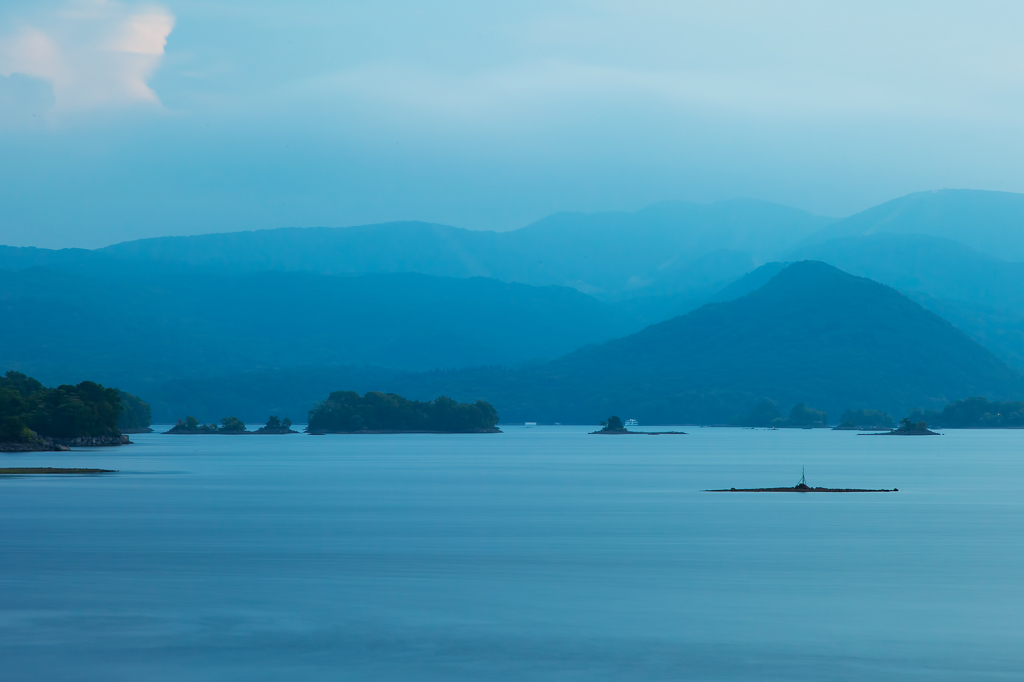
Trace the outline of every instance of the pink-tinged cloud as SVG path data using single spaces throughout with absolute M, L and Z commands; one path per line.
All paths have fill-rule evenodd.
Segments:
M 51 82 L 57 112 L 67 112 L 108 107 L 118 107 L 142 103 L 159 104 L 159 99 L 148 83 L 164 55 L 167 38 L 173 29 L 175 18 L 168 10 L 157 6 L 132 6 L 105 0 L 72 3 L 61 12 L 41 19 L 0 40 L 0 75 L 21 74 Z

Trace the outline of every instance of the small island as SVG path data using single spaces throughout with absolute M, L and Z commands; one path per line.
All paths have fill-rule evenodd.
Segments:
M 890 489 L 860 489 L 838 488 L 810 487 L 806 482 L 805 476 L 803 473 L 801 479 L 795 486 L 787 487 L 739 489 L 735 488 L 707 490 L 703 492 L 735 492 L 746 493 L 769 492 L 812 493 L 857 493 L 880 492 L 898 492 L 898 488 Z
M 684 432 L 674 431 L 661 431 L 657 432 L 643 431 L 630 431 L 624 426 L 620 417 L 612 415 L 606 420 L 601 421 L 602 429 L 594 432 L 590 432 L 590 435 L 650 435 L 654 436 L 659 435 L 688 435 Z
M 179 419 L 175 425 L 165 433 L 175 435 L 198 435 L 213 434 L 238 435 L 248 433 L 244 423 L 236 417 L 222 417 L 220 426 L 212 423 L 208 424 L 201 424 L 194 416 L 189 416 L 184 420 Z
M 913 436 L 942 435 L 928 429 L 925 421 L 913 422 L 908 418 L 903 418 L 900 423 L 899 427 L 885 433 L 865 434 L 859 434 L 862 435 L 902 436 Z
M 316 405 L 309 413 L 307 431 L 310 435 L 337 434 L 444 433 L 502 433 L 496 426 L 499 417 L 494 407 L 482 400 L 467 404 L 442 396 L 428 402 L 409 400 L 395 394 L 371 391 L 362 396 L 353 391 L 338 391 L 330 394 L 326 400 Z
M 281 420 L 275 415 L 271 415 L 265 425 L 256 430 L 253 434 L 270 434 L 274 435 L 295 434 L 300 433 L 292 428 L 292 421 L 287 417 Z

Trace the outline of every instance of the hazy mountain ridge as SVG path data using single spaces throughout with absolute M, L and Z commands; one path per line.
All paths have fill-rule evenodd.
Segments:
M 799 246 L 808 246 L 846 237 L 860 237 L 884 234 L 897 235 L 909 235 L 916 234 L 956 241 L 996 258 L 1012 261 L 1024 261 L 1024 194 L 983 190 L 943 189 L 909 194 L 873 207 L 833 223 L 807 238 Z
M 142 393 L 156 382 L 176 377 L 200 377 L 259 368 L 317 364 L 367 364 L 417 370 L 490 364 L 515 365 L 528 361 L 550 359 L 588 343 L 606 340 L 644 327 L 643 321 L 568 287 L 536 287 L 481 278 L 439 278 L 415 273 L 347 276 L 276 272 L 235 275 L 193 274 L 187 278 L 169 278 L 163 272 L 148 276 L 88 276 L 44 269 L 31 269 L 13 273 L 0 271 L 0 367 L 28 370 L 53 384 L 88 377 Z
M 338 274 L 415 272 L 442 277 L 481 276 L 525 284 L 570 286 L 607 300 L 691 292 L 709 293 L 755 267 L 764 254 L 788 248 L 833 220 L 764 201 L 740 200 L 705 205 L 670 201 L 634 213 L 556 214 L 518 230 L 506 232 L 475 231 L 421 222 L 401 222 L 343 228 L 298 228 L 146 239 L 118 244 L 98 250 L 26 251 L 8 248 L 0 252 L 0 268 L 49 267 L 140 267 L 144 264 L 235 273 L 275 270 Z
M 787 253 L 786 257 L 795 260 L 811 258 L 826 262 L 852 274 L 867 277 L 901 290 L 919 303 L 953 323 L 1006 361 L 1019 368 L 1024 368 L 1024 263 L 1006 262 L 947 239 L 921 235 L 875 234 L 861 237 L 848 237 L 814 245 L 804 246 Z

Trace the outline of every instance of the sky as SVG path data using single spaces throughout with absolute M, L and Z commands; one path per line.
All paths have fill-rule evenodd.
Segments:
M 165 0 L 159 3 L 100 0 L 5 0 L 0 5 L 0 245 L 91 248 L 136 238 L 296 226 L 343 226 L 395 220 L 425 220 L 474 229 L 514 229 L 557 211 L 635 210 L 666 199 L 704 202 L 749 197 L 795 206 L 821 215 L 844 216 L 913 191 L 952 187 L 1024 192 L 1024 4 L 1013 2 L 705 2 L 520 0 L 514 3 L 378 1 Z

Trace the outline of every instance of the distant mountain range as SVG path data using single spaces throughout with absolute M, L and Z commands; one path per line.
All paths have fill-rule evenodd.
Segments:
M 508 232 L 475 231 L 428 223 L 406 222 L 343 228 L 296 228 L 138 240 L 95 250 L 63 250 L 0 247 L 0 269 L 17 270 L 35 266 L 69 270 L 181 268 L 229 273 L 249 273 L 269 270 L 325 274 L 418 273 L 443 277 L 485 277 L 540 286 L 569 286 L 607 301 L 633 297 L 700 292 L 707 295 L 784 249 L 793 246 L 833 220 L 767 202 L 740 200 L 706 205 L 677 202 L 659 204 L 635 213 L 556 214 L 524 228 Z
M 847 237 L 864 237 L 878 235 L 915 235 L 957 241 L 992 257 L 1013 261 L 1024 261 L 1024 194 L 976 190 L 945 189 L 910 194 L 863 211 L 825 227 L 804 240 L 804 244 L 819 243 Z
M 629 336 L 579 350 L 549 362 L 516 369 L 484 368 L 422 373 L 339 367 L 239 374 L 227 380 L 172 382 L 158 390 L 155 402 L 169 407 L 190 395 L 204 395 L 208 405 L 252 412 L 255 418 L 272 406 L 259 407 L 255 396 L 273 396 L 274 406 L 300 413 L 326 392 L 328 386 L 363 391 L 375 388 L 423 400 L 443 394 L 464 401 L 483 398 L 496 406 L 503 420 L 592 423 L 609 414 L 627 415 L 648 423 L 724 423 L 766 399 L 776 401 L 784 412 L 799 401 L 837 416 L 847 409 L 878 409 L 901 416 L 914 407 L 939 408 L 958 397 L 980 395 L 993 399 L 1024 395 L 1024 378 L 965 334 L 891 288 L 843 272 L 820 262 L 803 261 L 784 268 L 763 286 L 733 301 L 712 304 Z M 218 401 L 216 383 L 230 394 Z
M 433 277 L 414 273 L 338 276 L 293 272 L 270 272 L 220 275 L 204 272 L 174 278 L 166 273 L 92 274 L 35 268 L 0 273 L 0 369 L 20 369 L 53 384 L 93 379 L 145 394 L 156 382 L 250 370 L 303 365 L 365 365 L 412 370 L 490 365 L 510 366 L 557 357 L 589 343 L 599 342 L 640 330 L 646 324 L 636 316 L 567 287 L 538 287 L 477 277 L 462 279 Z
M 460 399 L 474 399 L 476 366 L 502 366 L 488 372 L 487 392 L 523 380 L 524 364 L 535 368 L 582 347 L 639 332 L 649 324 L 697 317 L 676 318 L 707 303 L 726 303 L 761 291 L 793 262 L 817 260 L 895 288 L 954 325 L 1009 364 L 1024 369 L 1024 261 L 1024 195 L 961 189 L 912 194 L 838 221 L 770 203 L 746 200 L 703 205 L 669 201 L 634 213 L 556 214 L 514 232 L 484 232 L 413 222 L 345 228 L 300 228 L 139 240 L 95 250 L 0 247 L 0 367 L 18 368 L 51 383 L 94 378 L 144 396 L 157 386 L 169 397 L 173 381 L 198 387 L 207 377 L 235 375 L 251 378 L 311 370 L 327 376 L 407 387 L 416 398 L 449 384 Z M 755 385 L 717 389 L 722 408 L 707 412 L 708 420 L 763 394 L 784 401 L 796 395 Z M 508 414 L 564 413 L 508 391 Z M 914 396 L 964 397 L 923 385 Z M 978 385 L 996 397 L 1000 388 L 987 379 Z M 314 400 L 296 386 L 295 405 Z M 562 411 L 581 419 L 590 406 Z M 572 403 L 566 395 L 551 391 L 564 406 Z M 887 405 L 898 408 L 905 399 L 893 397 Z M 843 298 L 830 302 L 842 311 Z M 608 384 L 609 397 L 621 391 Z

